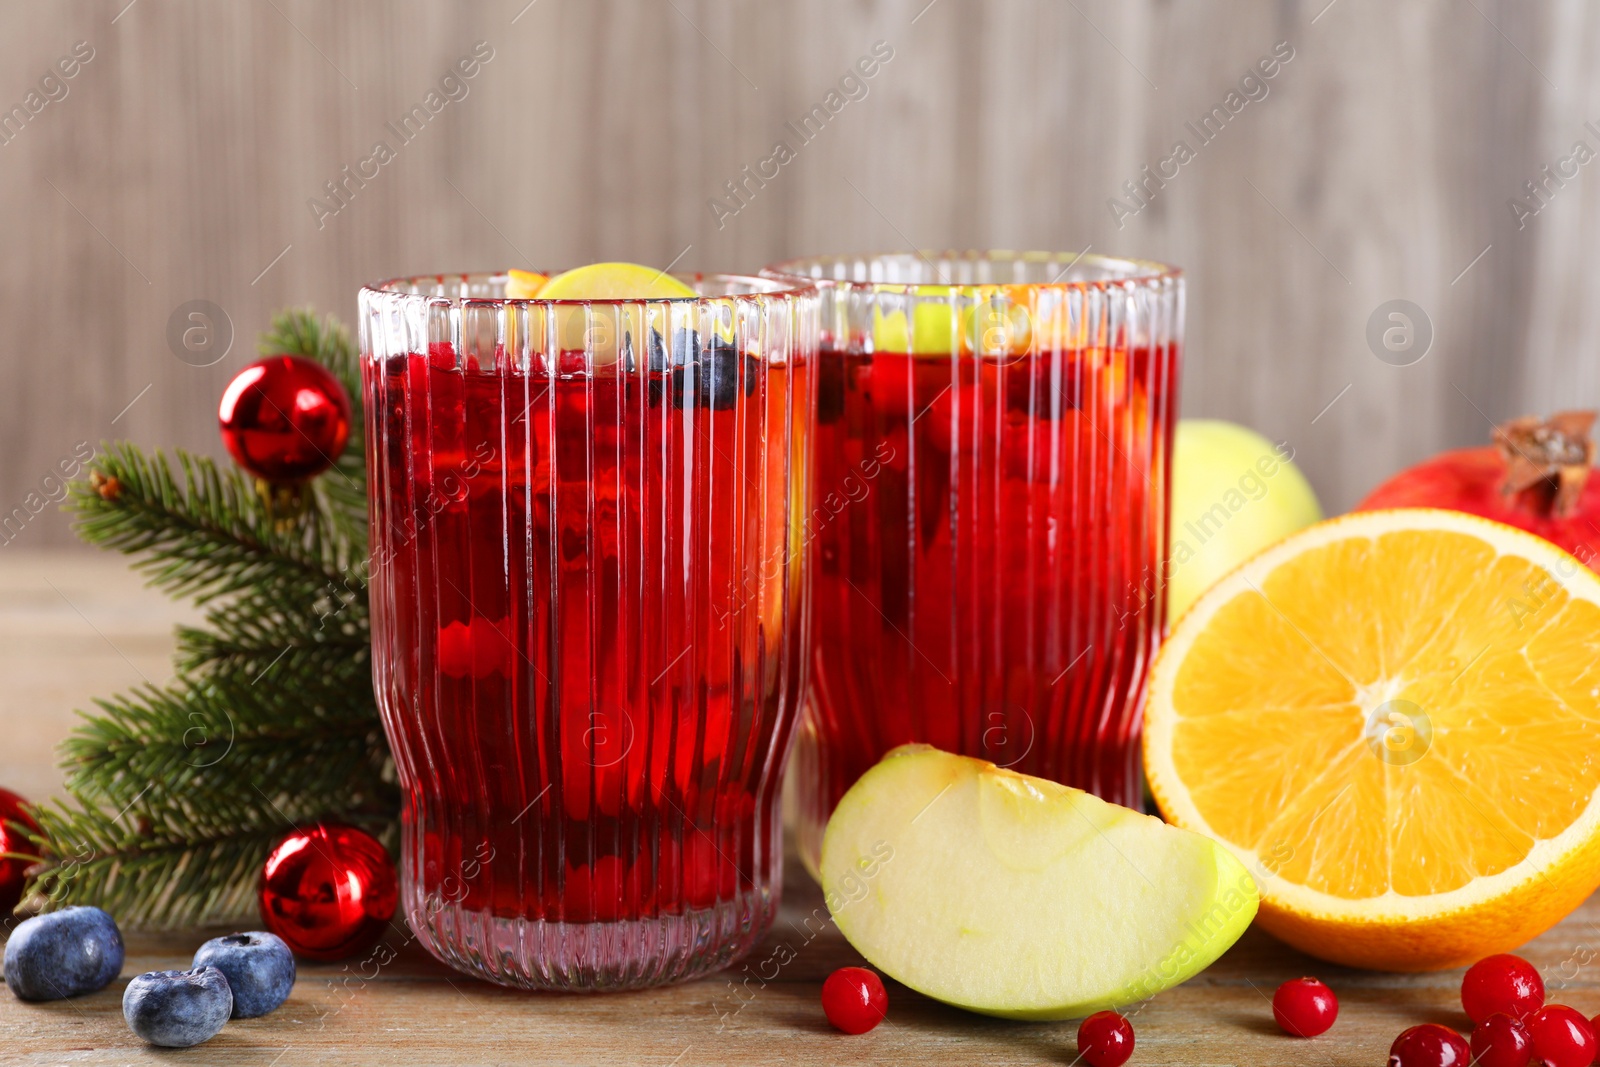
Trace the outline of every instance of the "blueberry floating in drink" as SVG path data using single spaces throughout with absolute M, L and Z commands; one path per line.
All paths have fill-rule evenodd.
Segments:
M 740 358 L 733 342 L 714 335 L 708 344 L 702 345 L 698 333 L 685 327 L 674 331 L 670 360 L 661 336 L 656 330 L 651 333 L 647 368 L 650 372 L 649 399 L 656 406 L 670 390 L 675 408 L 682 408 L 691 395 L 699 407 L 715 410 L 728 410 L 733 408 L 740 394 Z M 759 370 L 753 357 L 745 356 L 743 396 L 753 394 Z M 665 378 L 659 377 L 670 370 L 670 374 Z

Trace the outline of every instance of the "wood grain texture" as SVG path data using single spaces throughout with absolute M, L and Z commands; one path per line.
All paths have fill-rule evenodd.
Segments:
M 95 57 L 0 150 L 0 286 L 7 314 L 0 410 L 0 516 L 39 509 L 5 535 L 20 548 L 68 540 L 44 479 L 78 444 L 115 436 L 215 453 L 214 402 L 273 308 L 308 302 L 350 317 L 359 284 L 400 273 L 624 258 L 694 269 L 754 270 L 780 256 L 921 245 L 1084 249 L 1172 260 L 1190 270 L 1184 412 L 1243 420 L 1292 443 L 1330 511 L 1347 507 L 1384 475 L 1441 447 L 1481 442 L 1491 419 L 1597 401 L 1600 322 L 1587 260 L 1600 232 L 1600 167 L 1580 166 L 1520 228 L 1506 202 L 1583 140 L 1598 151 L 1600 12 L 1578 0 L 1530 6 L 1506 0 L 1243 0 L 1225 5 L 1151 0 L 809 0 L 783 4 L 705 0 L 488 0 L 473 2 L 99 0 L 0 7 L 0 108 L 19 102 L 79 40 Z M 1392 297 L 1416 301 L 1434 324 L 1433 351 L 1413 367 L 1380 363 L 1364 340 L 1368 316 Z M 174 308 L 200 297 L 227 309 L 236 339 L 220 364 L 195 369 L 169 352 L 165 329 Z M 1295 57 L 1208 145 L 1186 132 L 1281 41 Z M 495 57 L 407 143 L 389 129 L 481 40 Z M 894 56 L 810 142 L 789 130 L 881 39 Z M 1107 203 L 1184 138 L 1197 153 L 1144 209 L 1118 223 Z M 336 214 L 319 217 L 307 204 L 385 140 L 395 152 Z M 730 216 L 707 206 L 784 139 L 796 156 Z
M 801 924 L 822 901 L 797 862 L 791 862 L 783 911 L 771 937 L 750 957 L 750 982 L 742 967 L 681 986 L 626 994 L 548 995 L 502 989 L 467 978 L 437 963 L 399 930 L 367 959 L 338 964 L 301 963 L 296 987 L 286 1004 L 268 1017 L 231 1022 L 213 1041 L 182 1055 L 185 1061 L 225 1067 L 300 1067 L 304 1065 L 596 1065 L 600 1067 L 766 1067 L 783 1064 L 972 1065 L 1075 1064 L 1075 1024 L 1022 1023 L 986 1018 L 944 1006 L 889 982 L 890 1014 L 885 1023 L 865 1036 L 845 1037 L 830 1029 L 820 1008 L 820 984 L 835 967 L 862 962 L 831 925 L 807 942 Z M 1185 985 L 1157 996 L 1133 1013 L 1137 1067 L 1371 1067 L 1385 1062 L 1389 1045 L 1403 1029 L 1426 1021 L 1468 1027 L 1459 999 L 1460 971 L 1400 976 L 1351 971 L 1308 959 L 1253 929 L 1215 965 Z M 122 977 L 101 992 L 68 1001 L 28 1005 L 0 992 L 0 1062 L 19 1065 L 171 1063 L 175 1054 L 145 1047 L 127 1031 L 119 1005 L 128 978 L 148 970 L 188 968 L 196 947 L 219 930 L 167 936 L 131 935 Z M 1559 990 L 1551 995 L 1589 1014 L 1600 1008 L 1594 965 L 1600 906 L 1593 900 L 1523 952 Z M 1280 981 L 1316 973 L 1336 991 L 1342 1011 L 1332 1031 L 1310 1041 L 1285 1036 L 1273 1022 L 1269 998 Z M 784 943 L 794 958 L 763 985 L 757 969 Z
M 15 548 L 0 555 L 0 747 L 0 785 L 35 801 L 61 794 L 62 772 L 56 763 L 55 747 L 79 721 L 75 709 L 92 707 L 92 700 L 140 685 L 165 683 L 173 677 L 174 625 L 199 625 L 202 613 L 145 587 L 123 557 L 81 550 L 44 552 Z

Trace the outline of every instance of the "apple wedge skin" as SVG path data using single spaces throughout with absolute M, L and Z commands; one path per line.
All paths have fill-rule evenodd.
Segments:
M 1063 786 L 919 744 L 894 749 L 843 797 L 826 829 L 820 866 L 826 905 L 843 935 L 871 964 L 910 989 L 965 1010 L 998 1017 L 1037 1021 L 1072 1019 L 1138 1002 L 1187 980 L 1209 966 L 1243 934 L 1256 914 L 1259 896 L 1254 880 L 1230 851 L 1204 837 Z

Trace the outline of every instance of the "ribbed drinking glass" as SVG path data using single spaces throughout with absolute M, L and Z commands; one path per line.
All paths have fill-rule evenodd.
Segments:
M 1184 305 L 1180 272 L 1159 264 L 1086 255 L 992 252 L 825 257 L 776 264 L 764 274 L 820 282 L 823 298 L 823 340 L 818 362 L 816 493 L 805 525 L 814 555 L 813 690 L 795 753 L 801 856 L 815 869 L 825 822 L 845 790 L 888 750 L 905 742 L 924 742 L 1085 789 L 1123 805 L 1140 805 L 1137 742 L 1145 673 L 1162 629 L 1168 483 Z
M 371 501 L 371 593 L 376 690 L 403 793 L 403 904 L 411 927 L 433 955 L 466 972 L 508 985 L 565 990 L 617 989 L 673 982 L 725 966 L 755 946 L 773 919 L 782 878 L 778 786 L 805 684 L 808 585 L 799 522 L 808 505 L 818 299 L 814 290 L 751 277 L 685 276 L 697 299 L 560 301 L 505 299 L 505 274 L 410 277 L 363 289 L 359 303 Z

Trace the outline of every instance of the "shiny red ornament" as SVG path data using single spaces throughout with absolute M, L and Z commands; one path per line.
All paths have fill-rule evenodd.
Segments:
M 26 801 L 21 796 L 0 787 L 0 853 L 18 853 L 31 856 L 38 850 L 23 834 L 8 824 L 14 820 L 38 833 L 39 827 L 25 809 Z M 0 920 L 10 915 L 22 898 L 27 869 L 35 861 L 30 859 L 8 858 L 0 860 Z
M 219 422 L 222 439 L 232 457 L 246 471 L 267 482 L 277 484 L 302 482 L 330 468 L 347 446 L 351 425 L 351 402 L 339 381 L 322 365 L 300 356 L 278 355 L 256 361 L 243 369 L 229 384 L 219 405 Z
M 311 959 L 333 960 L 351 957 L 373 946 L 385 932 L 398 904 L 398 883 L 394 863 L 382 845 L 368 833 L 347 825 L 325 822 L 290 833 L 275 846 L 265 863 L 258 888 L 261 916 L 268 929 L 286 942 L 296 955 Z
M 1588 477 L 1596 459 L 1596 444 L 1589 438 L 1596 415 L 1591 411 L 1569 411 L 1543 419 L 1532 417 L 1514 419 L 1495 428 L 1493 446 L 1447 451 L 1398 474 L 1375 489 L 1355 510 L 1418 507 L 1444 508 L 1478 515 L 1534 533 L 1575 555 L 1592 569 L 1600 571 L 1600 478 Z

